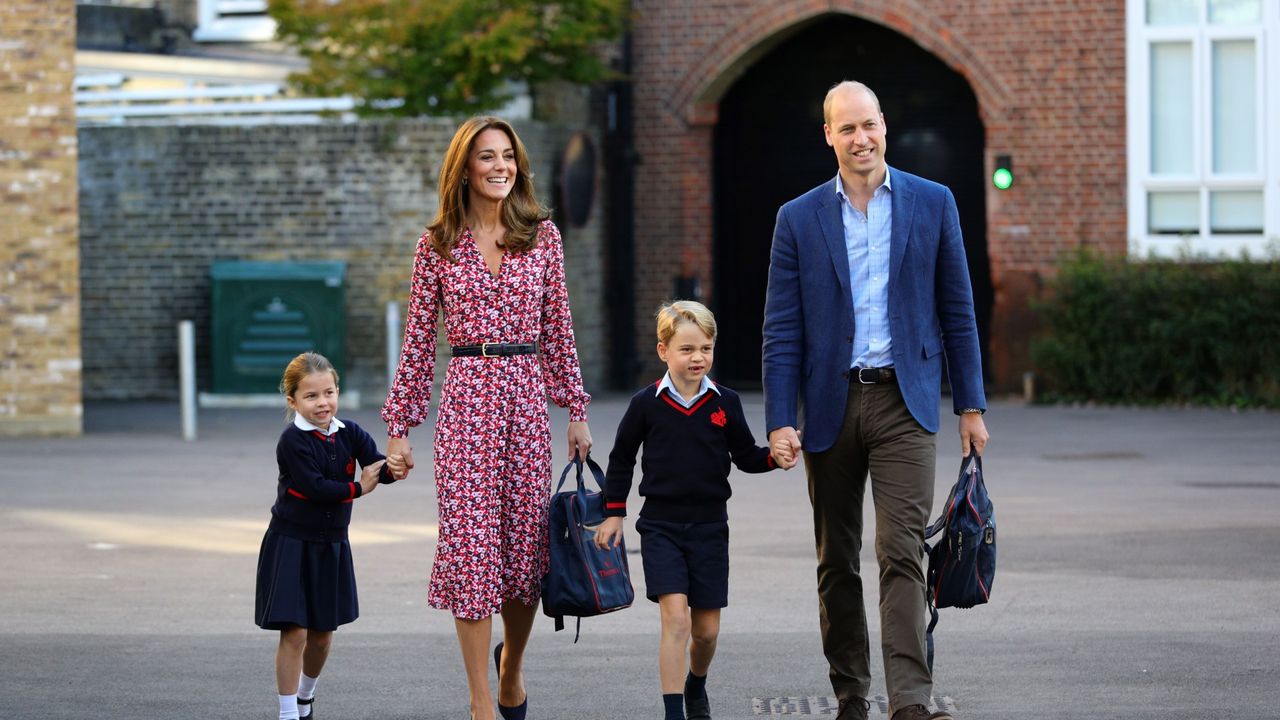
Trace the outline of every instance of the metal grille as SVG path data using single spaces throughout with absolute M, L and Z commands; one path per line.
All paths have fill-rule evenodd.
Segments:
M 756 716 L 836 716 L 838 712 L 838 699 L 832 696 L 819 697 L 815 696 L 790 696 L 788 697 L 758 697 L 752 699 L 752 714 Z M 888 699 L 882 695 L 877 695 L 871 698 L 871 706 L 870 717 L 888 717 Z M 950 696 L 935 696 L 930 706 L 930 711 L 943 710 L 953 713 L 956 709 L 954 701 Z
M 1227 481 L 1223 482 L 1203 481 L 1191 481 L 1180 483 L 1187 487 L 1207 489 L 1273 489 L 1280 490 L 1280 482 L 1266 481 L 1241 481 L 1237 482 Z
M 1043 459 L 1053 461 L 1083 461 L 1130 460 L 1144 458 L 1141 453 L 1130 451 L 1102 451 L 1098 452 L 1073 452 L 1042 455 Z

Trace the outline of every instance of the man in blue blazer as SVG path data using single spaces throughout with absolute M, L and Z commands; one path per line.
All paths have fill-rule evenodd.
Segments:
M 859 558 L 862 543 L 863 499 L 869 473 L 875 512 L 875 547 L 880 569 L 881 640 L 891 720 L 950 720 L 950 713 L 928 713 L 933 684 L 926 661 L 923 535 L 932 508 L 942 368 L 946 362 L 964 455 L 973 447 L 981 454 L 988 438 L 982 415 L 986 407 L 972 294 L 955 200 L 946 187 L 889 167 L 885 162 L 886 126 L 876 95 L 863 84 L 846 81 L 831 88 L 824 103 L 824 134 L 839 163 L 838 176 L 784 205 L 778 214 L 773 241 L 763 329 L 763 377 L 768 437 L 776 456 L 803 452 L 814 518 L 822 640 L 842 720 L 867 717 L 870 686 L 869 642 Z

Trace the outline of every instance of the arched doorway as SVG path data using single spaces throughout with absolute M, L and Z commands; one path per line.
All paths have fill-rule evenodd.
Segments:
M 771 239 L 777 211 L 782 204 L 836 175 L 836 161 L 822 134 L 822 101 L 828 87 L 845 78 L 864 82 L 878 93 L 887 128 L 886 158 L 891 166 L 946 184 L 956 197 L 968 256 L 984 359 L 992 298 L 985 224 L 984 132 L 973 91 L 963 77 L 907 37 L 878 24 L 850 16 L 833 14 L 812 19 L 745 71 L 719 101 L 719 120 L 714 132 L 714 307 L 722 331 L 716 358 L 717 377 L 732 387 L 760 387 L 761 327 Z

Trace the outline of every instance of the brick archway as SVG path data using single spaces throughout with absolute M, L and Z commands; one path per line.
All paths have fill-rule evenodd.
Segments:
M 910 38 L 879 23 L 849 14 L 827 14 L 792 33 L 744 69 L 717 101 L 717 121 L 711 128 L 712 261 L 710 268 L 715 294 L 709 299 L 724 332 L 717 377 L 735 388 L 759 388 L 761 329 L 773 226 L 779 206 L 833 176 L 836 162 L 822 138 L 822 97 L 829 85 L 849 72 L 875 89 L 888 122 L 888 158 L 895 169 L 927 177 L 951 188 L 958 206 L 973 289 L 980 342 L 986 349 L 992 298 L 986 224 L 985 131 L 979 116 L 976 96 L 968 80 Z
M 911 39 L 966 78 L 975 92 L 984 121 L 1003 115 L 1008 104 L 1007 91 L 981 61 L 955 40 L 949 29 L 932 14 L 913 0 L 883 0 L 876 2 L 861 0 L 808 0 L 803 2 L 777 4 L 728 28 L 711 43 L 711 48 L 680 80 L 671 96 L 671 106 L 681 110 L 683 118 L 691 125 L 714 124 L 718 115 L 716 107 L 718 100 L 744 70 L 806 24 L 832 14 L 847 14 L 881 24 Z
M 636 34 L 642 57 L 652 42 L 654 55 L 637 66 L 637 138 L 641 161 L 637 174 L 635 347 L 644 348 L 652 343 L 652 312 L 662 302 L 690 291 L 713 307 L 720 305 L 716 251 L 716 216 L 713 148 L 721 99 L 749 69 L 793 37 L 828 19 L 856 19 L 905 38 L 965 80 L 977 99 L 979 117 L 990 131 L 990 118 L 1002 118 L 1007 104 L 1004 89 L 981 62 L 968 56 L 962 45 L 947 29 L 945 21 L 929 14 L 917 0 L 866 2 L 850 0 L 802 1 L 778 4 L 775 0 L 745 0 L 736 6 L 737 17 L 698 10 L 676 2 L 661 3 L 645 12 Z M 664 368 L 642 352 L 637 363 L 646 381 Z M 983 257 L 984 292 L 990 297 L 993 270 Z

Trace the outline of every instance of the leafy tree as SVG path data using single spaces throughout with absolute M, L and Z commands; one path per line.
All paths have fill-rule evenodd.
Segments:
M 294 74 L 290 79 L 303 93 L 324 96 L 348 95 L 366 100 L 363 113 L 387 112 L 406 116 L 469 113 L 499 106 L 510 98 L 509 81 L 536 83 L 551 80 L 591 83 L 609 75 L 593 45 L 619 36 L 626 14 L 626 0 L 269 0 L 269 13 L 278 21 L 280 37 L 296 46 L 311 65 L 307 72 Z

